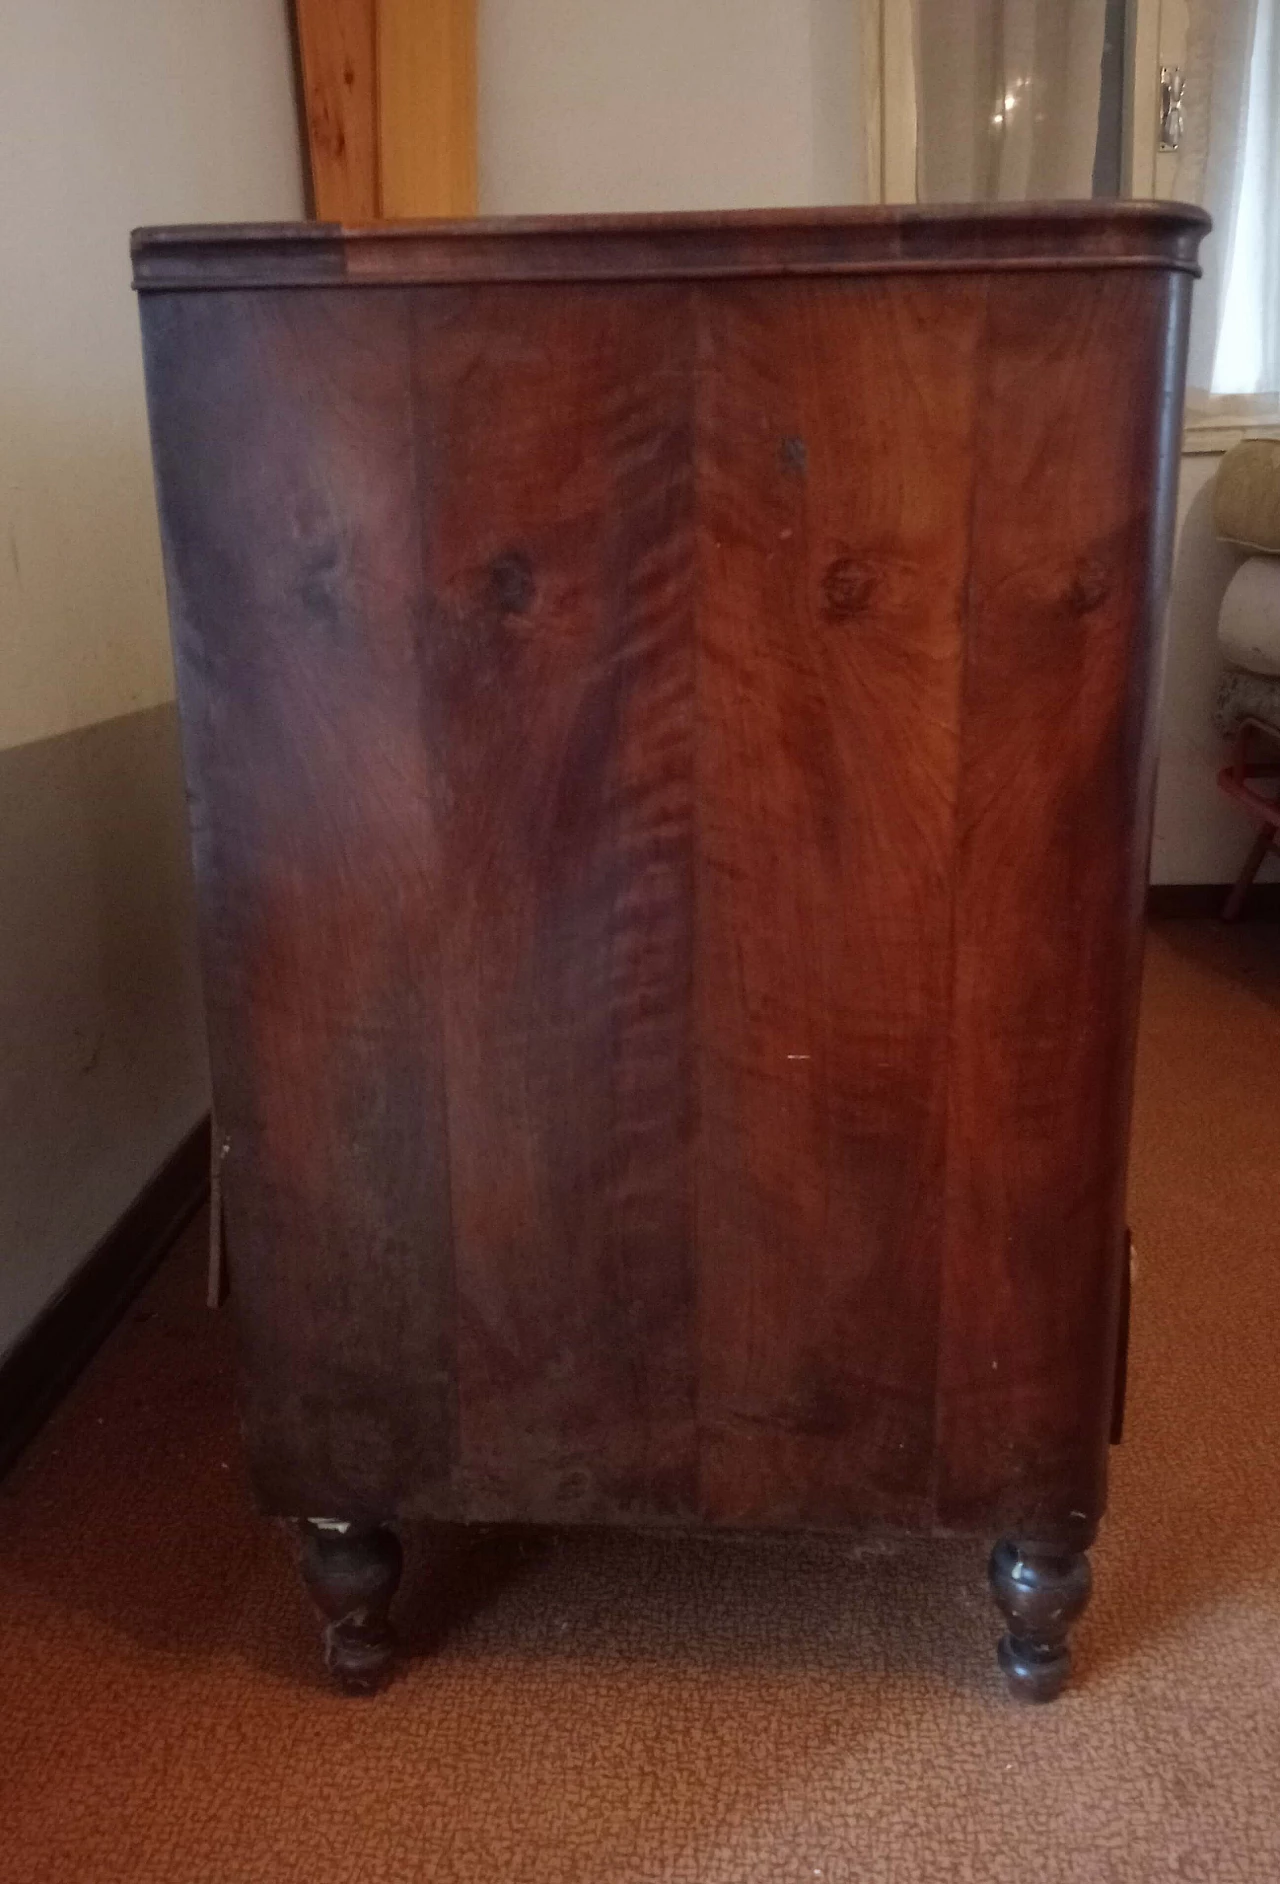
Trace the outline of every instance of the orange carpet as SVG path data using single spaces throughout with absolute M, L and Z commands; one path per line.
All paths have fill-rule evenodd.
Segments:
M 949 1546 L 864 1554 L 832 1541 L 743 1543 L 593 1535 L 524 1541 L 482 1537 L 438 1572 L 414 1545 L 400 1617 L 417 1653 L 396 1686 L 371 1703 L 328 1693 L 286 1537 L 249 1511 L 231 1407 L 230 1323 L 204 1311 L 198 1225 L 0 1491 L 0 1881 L 13 1884 L 490 1884 L 916 1884 L 1279 1883 L 1280 1844 L 1280 927 L 1166 924 L 1153 933 L 1146 976 L 1131 1211 L 1138 1256 L 1128 1438 L 1115 1460 L 1111 1517 L 1096 1553 L 1097 1597 L 1079 1636 L 1078 1682 L 1056 1708 L 1018 1711 L 1003 1698 L 979 1547 Z

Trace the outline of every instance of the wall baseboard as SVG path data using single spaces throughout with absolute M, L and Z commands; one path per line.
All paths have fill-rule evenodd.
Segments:
M 209 1184 L 209 1121 L 207 1116 L 192 1130 L 0 1365 L 0 1475 L 7 1471 L 74 1382 L 204 1200 Z
M 1147 915 L 1154 919 L 1219 917 L 1231 886 L 1227 884 L 1173 883 L 1149 885 L 1147 896 Z M 1274 918 L 1280 914 L 1280 882 L 1256 883 L 1250 888 L 1241 920 L 1247 921 L 1251 916 Z

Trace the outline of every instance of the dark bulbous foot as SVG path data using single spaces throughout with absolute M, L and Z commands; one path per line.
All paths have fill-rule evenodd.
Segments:
M 998 1648 L 998 1660 L 1014 1697 L 1027 1702 L 1050 1702 L 1062 1692 L 1070 1670 L 1069 1631 L 1088 1603 L 1092 1585 L 1091 1567 L 1085 1551 L 1052 1551 L 1036 1544 L 1007 1539 L 997 1544 L 990 1559 L 989 1578 L 993 1598 L 1009 1627 Z
M 325 1621 L 324 1645 L 325 1665 L 346 1693 L 373 1694 L 385 1682 L 394 1661 L 395 1641 L 388 1613 L 402 1574 L 402 1552 L 398 1538 L 388 1527 L 361 1527 L 310 1519 L 303 1524 L 302 1574 L 312 1598 Z

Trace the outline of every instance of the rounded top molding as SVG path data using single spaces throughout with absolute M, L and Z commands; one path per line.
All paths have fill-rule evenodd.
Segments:
M 1211 222 L 1203 210 L 1182 203 L 1109 202 L 924 206 L 472 219 L 349 226 L 319 223 L 192 226 L 138 229 L 131 238 L 135 287 L 138 291 L 556 281 L 656 280 L 1149 267 L 1198 274 L 1197 249 Z

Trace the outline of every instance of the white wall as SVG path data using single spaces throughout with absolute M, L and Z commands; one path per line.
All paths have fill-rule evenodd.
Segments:
M 478 0 L 479 189 L 481 213 L 498 214 L 759 207 L 854 201 L 866 196 L 859 141 L 854 139 L 855 39 L 861 10 L 847 0 L 488 0 Z
M 168 700 L 172 687 L 143 404 L 137 316 L 129 286 L 128 230 L 137 223 L 295 216 L 303 200 L 284 0 L 0 0 L 0 217 L 6 259 L 0 273 L 0 477 L 6 534 L 0 565 L 0 619 L 4 623 L 0 748 Z
M 0 1355 L 16 1339 L 200 1116 L 207 1102 L 166 621 L 144 409 L 137 315 L 129 285 L 128 230 L 141 222 L 297 217 L 303 201 L 285 0 L 0 0 L 0 608 Z

